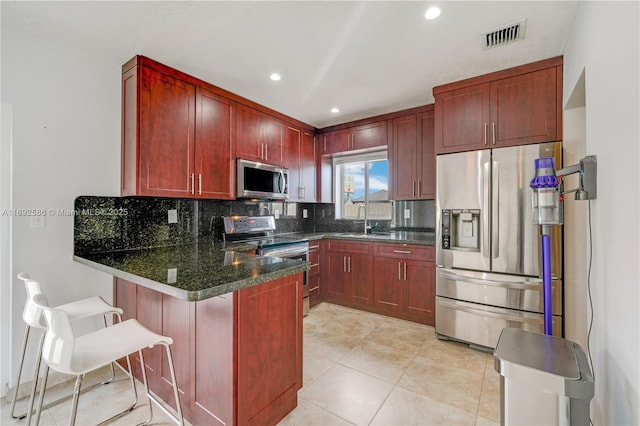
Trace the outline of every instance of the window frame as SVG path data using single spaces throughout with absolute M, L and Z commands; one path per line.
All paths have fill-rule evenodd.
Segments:
M 345 164 L 354 163 L 365 163 L 365 185 L 364 204 L 368 211 L 370 206 L 369 193 L 369 170 L 368 163 L 383 160 L 387 161 L 387 167 L 389 162 L 388 153 L 388 149 L 369 152 L 339 156 L 333 158 L 333 178 L 334 186 L 332 187 L 335 203 L 335 220 L 363 220 L 365 216 L 359 217 L 345 217 L 343 209 L 344 167 Z M 390 175 L 388 166 L 387 168 L 388 172 L 387 177 L 387 185 L 389 185 Z M 393 207 L 389 218 L 380 220 L 392 220 Z M 386 199 L 392 205 L 392 200 Z

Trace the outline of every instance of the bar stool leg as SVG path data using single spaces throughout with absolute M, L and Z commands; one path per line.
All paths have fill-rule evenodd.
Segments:
M 168 360 L 173 387 L 174 394 L 177 411 L 179 423 L 182 426 L 184 426 L 184 418 L 183 418 L 179 395 L 174 366 L 170 347 L 168 344 L 164 344 Z
M 142 350 L 139 350 L 139 355 L 142 372 L 143 382 L 148 400 L 149 412 L 149 418 L 145 421 L 136 425 L 137 426 L 143 426 L 149 424 L 152 420 L 153 416 L 152 405 L 152 400 L 149 392 L 149 388 L 147 378 L 145 367 L 144 358 Z
M 26 424 L 29 425 L 31 420 L 32 415 L 39 376 L 39 372 L 41 363 L 43 346 L 45 337 L 45 333 L 42 333 L 39 343 L 35 368 L 34 373 L 32 389 L 28 407 Z M 40 391 L 44 394 L 44 388 Z M 38 424 L 38 422 L 35 423 Z
M 74 389 L 72 404 L 70 420 L 69 421 L 69 426 L 74 426 L 75 424 L 77 413 L 78 403 L 80 392 L 81 385 L 84 374 L 79 374 L 76 378 Z
M 39 397 L 38 404 L 36 412 L 35 425 L 39 425 L 41 414 L 44 399 L 44 395 L 48 378 L 49 366 L 45 363 L 44 375 L 41 390 Z M 27 421 L 26 425 L 28 426 L 31 424 Z
M 18 416 L 15 415 L 15 407 L 19 388 L 24 361 L 29 334 L 31 327 L 27 324 L 25 331 L 22 349 L 20 362 L 15 386 L 14 390 L 13 397 L 11 412 L 11 417 L 14 419 L 20 419 L 24 418 L 26 414 Z

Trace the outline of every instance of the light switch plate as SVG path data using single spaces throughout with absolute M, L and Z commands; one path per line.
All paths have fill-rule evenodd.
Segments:
M 280 217 L 280 212 L 279 210 L 275 210 L 274 215 L 275 219 L 279 219 Z
M 410 219 L 411 217 L 411 210 L 409 209 L 405 209 L 404 212 L 404 218 L 406 219 Z
M 177 268 L 169 268 L 167 272 L 167 282 L 168 284 L 172 284 L 177 282 Z
M 172 210 L 168 210 L 168 223 L 171 224 L 176 223 L 178 222 L 177 217 L 177 210 L 175 209 L 170 209 Z
M 302 217 L 304 218 L 308 218 L 308 211 L 307 209 L 303 209 L 302 212 Z

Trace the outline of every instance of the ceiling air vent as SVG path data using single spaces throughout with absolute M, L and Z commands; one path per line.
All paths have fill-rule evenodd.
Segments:
M 484 33 L 484 46 L 485 50 L 520 40 L 524 39 L 525 28 L 526 20 L 522 20 L 522 21 L 499 28 L 490 32 Z

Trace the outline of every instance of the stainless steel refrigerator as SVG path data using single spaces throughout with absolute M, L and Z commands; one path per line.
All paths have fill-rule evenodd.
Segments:
M 560 142 L 441 155 L 437 157 L 436 236 L 436 332 L 440 338 L 450 338 L 489 348 L 495 348 L 501 330 L 506 327 L 518 328 L 544 333 L 540 245 L 539 231 L 532 219 L 532 197 L 529 183 L 534 175 L 534 159 L 542 157 L 554 157 L 557 168 L 562 166 L 562 146 Z M 562 228 L 556 225 L 552 233 L 553 335 L 562 336 L 563 295 L 562 284 Z

